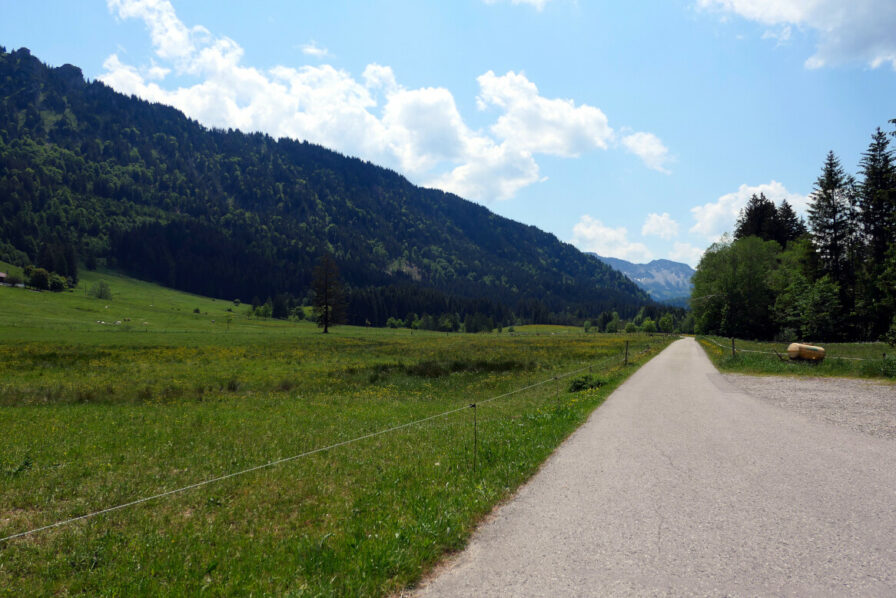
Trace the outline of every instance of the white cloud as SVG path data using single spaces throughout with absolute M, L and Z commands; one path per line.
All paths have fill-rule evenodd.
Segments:
M 650 168 L 669 175 L 670 171 L 664 166 L 669 160 L 668 150 L 659 138 L 652 133 L 642 132 L 638 132 L 622 137 L 622 144 L 629 152 L 634 154 L 641 158 L 646 165 Z
M 511 0 L 512 4 L 517 5 L 524 4 L 532 6 L 540 11 L 552 0 Z M 502 0 L 484 0 L 486 4 L 495 4 Z
M 473 130 L 464 122 L 451 91 L 442 87 L 404 88 L 388 65 L 369 64 L 359 78 L 327 64 L 295 67 L 280 65 L 263 71 L 243 64 L 244 50 L 232 39 L 214 36 L 202 26 L 189 28 L 179 20 L 169 0 L 108 0 L 109 9 L 121 19 L 136 18 L 145 21 L 156 54 L 148 68 L 123 63 L 118 54 L 108 56 L 100 79 L 118 91 L 173 106 L 207 126 L 266 132 L 274 136 L 304 139 L 399 170 L 416 180 L 484 203 L 512 198 L 521 188 L 544 180 L 535 157 L 540 154 L 570 157 L 610 146 L 614 133 L 601 109 L 567 99 L 546 98 L 523 73 L 508 72 L 500 77 L 490 70 L 478 78 L 480 90 L 476 103 L 484 110 L 496 111 L 496 119 L 487 130 Z M 171 89 L 162 86 L 171 72 L 192 83 Z M 327 52 L 312 42 L 302 47 L 305 53 L 320 58 Z
M 570 157 L 595 149 L 606 149 L 608 143 L 613 137 L 613 132 L 604 113 L 596 107 L 585 105 L 578 106 L 571 100 L 545 98 L 539 94 L 537 87 L 521 73 L 509 72 L 502 76 L 496 76 L 491 70 L 476 78 L 481 88 L 477 103 L 481 110 L 493 106 L 505 111 L 491 128 L 496 137 L 503 139 L 512 147 L 518 150 Z
M 805 64 L 809 68 L 817 68 L 828 65 L 857 61 L 866 63 L 873 68 L 889 63 L 896 71 L 896 3 L 891 0 L 852 0 L 848 2 L 841 0 L 696 0 L 699 7 L 737 15 L 770 27 L 780 28 L 777 32 L 768 34 L 784 42 L 791 35 L 791 26 L 814 31 L 817 37 L 816 53 L 807 59 Z
M 641 231 L 642 236 L 657 236 L 665 240 L 670 240 L 678 236 L 679 230 L 679 224 L 667 213 L 660 214 L 654 213 L 650 213 L 647 217 Z
M 767 198 L 777 204 L 784 199 L 788 201 L 797 213 L 804 214 L 808 204 L 808 196 L 788 191 L 782 183 L 773 180 L 769 183 L 753 186 L 742 184 L 737 191 L 720 196 L 716 201 L 693 207 L 691 211 L 696 222 L 691 228 L 690 232 L 700 234 L 712 241 L 716 241 L 725 232 L 730 232 L 734 229 L 740 210 L 745 206 L 752 195 L 764 194 Z
M 209 32 L 204 27 L 198 26 L 191 29 L 186 27 L 177 17 L 173 7 L 168 0 L 145 0 L 141 1 L 127 0 L 107 0 L 107 6 L 122 19 L 138 18 L 144 21 L 149 29 L 152 43 L 157 54 L 160 58 L 172 60 L 186 58 L 195 52 L 197 40 L 200 44 L 208 38 Z
M 395 92 L 399 87 L 396 81 L 394 73 L 391 67 L 381 65 L 373 63 L 368 65 L 365 69 L 362 76 L 365 82 L 365 86 L 370 89 L 381 89 L 387 94 Z
M 669 254 L 669 259 L 686 263 L 692 267 L 696 267 L 700 260 L 705 250 L 701 249 L 688 243 L 675 242 L 672 250 Z
M 652 254 L 644 244 L 630 241 L 626 227 L 613 228 L 606 226 L 600 221 L 586 214 L 581 217 L 579 222 L 573 227 L 573 238 L 572 243 L 583 251 L 595 252 L 604 257 L 614 257 L 636 262 L 645 262 L 652 259 Z
M 531 155 L 525 152 L 510 151 L 505 145 L 497 146 L 490 144 L 476 150 L 478 158 L 471 160 L 440 176 L 429 181 L 426 185 L 442 189 L 466 197 L 474 197 L 482 195 L 500 200 L 508 199 L 514 196 L 516 192 L 526 186 L 546 179 L 539 176 L 539 167 Z
M 311 56 L 318 58 L 323 58 L 329 54 L 328 49 L 318 46 L 316 42 L 312 40 L 312 41 L 301 46 L 301 50 L 303 54 Z

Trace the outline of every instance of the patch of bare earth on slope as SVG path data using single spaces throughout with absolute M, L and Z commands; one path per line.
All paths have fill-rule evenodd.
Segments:
M 753 376 L 738 374 L 724 374 L 725 379 L 740 390 L 782 408 L 800 413 L 812 419 L 839 426 L 880 438 L 896 439 L 896 385 L 891 383 L 847 378 L 805 378 L 766 376 Z

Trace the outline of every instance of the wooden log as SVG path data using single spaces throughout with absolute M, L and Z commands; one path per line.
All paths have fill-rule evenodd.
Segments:
M 797 343 L 791 343 L 788 347 L 787 352 L 791 360 L 799 360 L 822 361 L 825 357 L 825 349 L 821 347 Z

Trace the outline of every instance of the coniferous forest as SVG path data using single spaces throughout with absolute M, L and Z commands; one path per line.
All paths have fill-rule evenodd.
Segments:
M 441 328 L 457 329 L 462 321 L 507 325 L 515 322 L 576 323 L 615 311 L 627 319 L 651 303 L 647 295 L 622 275 L 550 234 L 496 215 L 481 206 L 437 190 L 416 187 L 395 172 L 305 142 L 203 127 L 172 108 L 119 94 L 100 82 L 86 82 L 76 66 L 46 67 L 25 48 L 10 52 L 0 47 L 0 259 L 24 266 L 36 266 L 60 278 L 76 281 L 79 267 L 107 267 L 182 290 L 259 305 L 271 300 L 280 314 L 310 300 L 313 270 L 324 255 L 332 255 L 342 279 L 348 323 L 382 326 L 395 319 L 441 322 Z
M 739 217 L 733 238 L 727 238 L 707 249 L 694 277 L 694 290 L 691 300 L 697 332 L 756 339 L 831 341 L 873 341 L 883 339 L 896 344 L 896 163 L 891 143 L 896 131 L 888 133 L 878 128 L 861 158 L 858 176 L 849 175 L 833 152 L 828 153 L 810 196 L 807 223 L 798 218 L 786 200 L 778 206 L 763 196 L 753 196 Z

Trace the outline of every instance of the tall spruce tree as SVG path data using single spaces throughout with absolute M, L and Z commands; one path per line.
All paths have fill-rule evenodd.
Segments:
M 807 233 L 805 222 L 798 216 L 786 199 L 783 199 L 777 210 L 777 217 L 779 233 L 780 237 L 778 241 L 785 245 L 800 238 Z
M 734 236 L 735 240 L 751 236 L 755 236 L 765 240 L 778 240 L 778 216 L 776 208 L 773 202 L 760 193 L 759 195 L 753 194 L 745 207 L 740 213 L 736 226 Z
M 868 255 L 875 263 L 881 264 L 896 232 L 893 227 L 896 223 L 896 167 L 886 134 L 879 127 L 872 136 L 872 140 L 860 163 L 860 168 L 863 179 L 859 187 L 859 204 L 865 243 L 867 243 Z
M 853 177 L 847 174 L 832 151 L 827 155 L 821 176 L 816 181 L 808 210 L 809 224 L 814 242 L 818 252 L 822 273 L 830 275 L 843 289 L 852 277 L 850 258 L 853 244 L 857 238 L 856 186 Z
M 880 282 L 885 279 L 884 272 L 887 267 L 887 253 L 896 232 L 896 167 L 886 134 L 879 127 L 872 136 L 872 140 L 860 163 L 862 179 L 859 189 L 859 206 L 861 214 L 863 257 L 856 286 L 856 309 L 862 337 L 869 340 L 875 340 L 888 332 L 894 313 L 888 306 L 887 295 L 893 292 Z
M 758 196 L 754 194 L 740 213 L 736 226 L 734 236 L 735 240 L 751 236 L 755 236 L 767 241 L 772 240 L 777 242 L 784 248 L 788 242 L 796 240 L 807 232 L 804 222 L 800 219 L 786 200 L 778 207 L 761 192 Z

